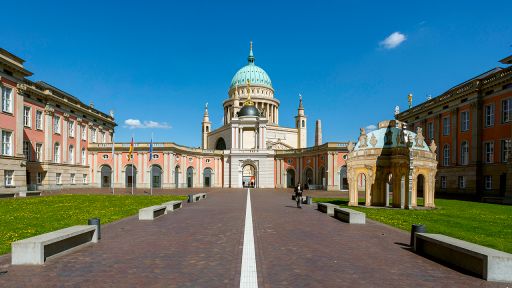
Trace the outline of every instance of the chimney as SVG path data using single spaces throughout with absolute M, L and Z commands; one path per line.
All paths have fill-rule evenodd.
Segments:
M 321 120 L 317 120 L 316 122 L 315 137 L 315 146 L 319 146 L 322 145 L 322 135 Z

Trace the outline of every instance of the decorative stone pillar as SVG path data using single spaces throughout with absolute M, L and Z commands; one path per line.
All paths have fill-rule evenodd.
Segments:
M 45 108 L 45 116 L 44 127 L 45 125 L 44 134 L 44 151 L 45 151 L 43 159 L 47 162 L 52 162 L 53 148 L 53 143 L 52 139 L 53 131 L 52 123 L 53 121 L 54 109 L 52 105 L 48 104 L 47 104 Z

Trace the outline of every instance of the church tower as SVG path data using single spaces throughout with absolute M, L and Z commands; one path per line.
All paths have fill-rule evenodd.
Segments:
M 304 109 L 302 99 L 302 95 L 299 95 L 300 99 L 299 105 L 298 112 L 297 116 L 295 117 L 296 121 L 296 127 L 298 131 L 297 138 L 298 136 L 297 147 L 300 148 L 306 148 L 307 146 L 307 118 L 304 113 Z
M 207 138 L 208 134 L 211 130 L 211 122 L 209 121 L 208 108 L 208 103 L 206 103 L 205 108 L 205 110 L 202 123 L 202 149 L 207 149 L 208 141 L 207 143 Z

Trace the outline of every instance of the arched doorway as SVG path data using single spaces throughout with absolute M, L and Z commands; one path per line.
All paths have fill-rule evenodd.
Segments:
M 306 168 L 305 173 L 305 177 L 303 178 L 305 178 L 303 182 L 307 183 L 309 185 L 313 184 L 313 170 L 310 168 Z
M 246 165 L 242 167 L 242 183 L 243 187 L 249 187 L 253 188 L 256 187 L 256 171 L 255 167 L 249 164 Z
M 346 166 L 342 166 L 340 170 L 340 190 L 348 190 L 349 186 L 348 188 L 347 169 L 347 167 Z
M 212 176 L 211 178 L 212 170 L 211 168 L 205 168 L 204 171 L 204 179 L 203 183 L 204 187 L 211 187 L 211 182 Z
M 225 140 L 221 137 L 216 141 L 215 148 L 217 150 L 226 150 L 226 145 Z
M 320 186 L 321 184 L 323 188 L 324 187 L 326 186 L 326 182 L 325 184 L 323 183 L 327 181 L 326 180 L 325 173 L 325 169 L 326 168 L 322 167 L 319 170 L 318 179 L 318 183 Z
M 101 187 L 104 188 L 110 188 L 111 186 L 111 176 L 112 172 L 111 167 L 107 165 L 103 165 L 101 168 Z
M 179 165 L 175 167 L 174 180 L 175 184 L 175 188 L 179 188 L 179 177 L 180 171 L 180 167 Z
M 424 193 L 425 179 L 424 175 L 420 174 L 417 177 L 417 186 L 416 193 L 417 198 L 424 197 Z
M 193 180 L 194 168 L 192 167 L 188 167 L 187 170 L 187 186 L 188 188 L 192 188 L 193 186 Z
M 362 196 L 365 200 L 365 204 L 366 202 L 366 176 L 364 173 L 360 173 L 357 177 L 357 194 L 358 200 L 357 202 L 359 203 L 360 196 L 362 195 Z
M 290 188 L 295 187 L 295 171 L 292 169 L 288 169 L 287 172 L 287 187 Z
M 156 188 L 161 188 L 161 180 L 162 170 L 160 166 L 156 165 L 152 165 L 151 170 L 151 187 Z
M 131 164 L 130 164 L 126 166 L 125 171 L 125 187 L 130 188 L 133 184 L 134 189 L 136 186 L 137 178 L 136 180 L 137 172 L 137 168 Z

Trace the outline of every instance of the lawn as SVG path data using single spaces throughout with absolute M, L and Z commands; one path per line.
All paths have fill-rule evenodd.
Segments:
M 136 214 L 140 208 L 159 204 L 173 200 L 186 200 L 185 196 L 142 196 L 120 195 L 55 195 L 57 196 L 20 198 L 0 199 L 0 255 L 10 252 L 11 242 L 71 226 L 87 224 L 87 219 L 95 217 L 100 218 L 102 225 L 111 222 Z
M 454 200 L 436 199 L 436 209 L 432 210 L 413 210 L 387 209 L 356 207 L 349 207 L 353 209 L 365 212 L 368 218 L 405 230 L 410 231 L 412 224 L 426 224 L 427 232 L 432 233 L 438 233 L 507 252 L 512 254 L 512 206 L 511 206 Z M 314 198 L 314 202 L 327 202 L 347 207 L 348 199 L 318 198 Z

